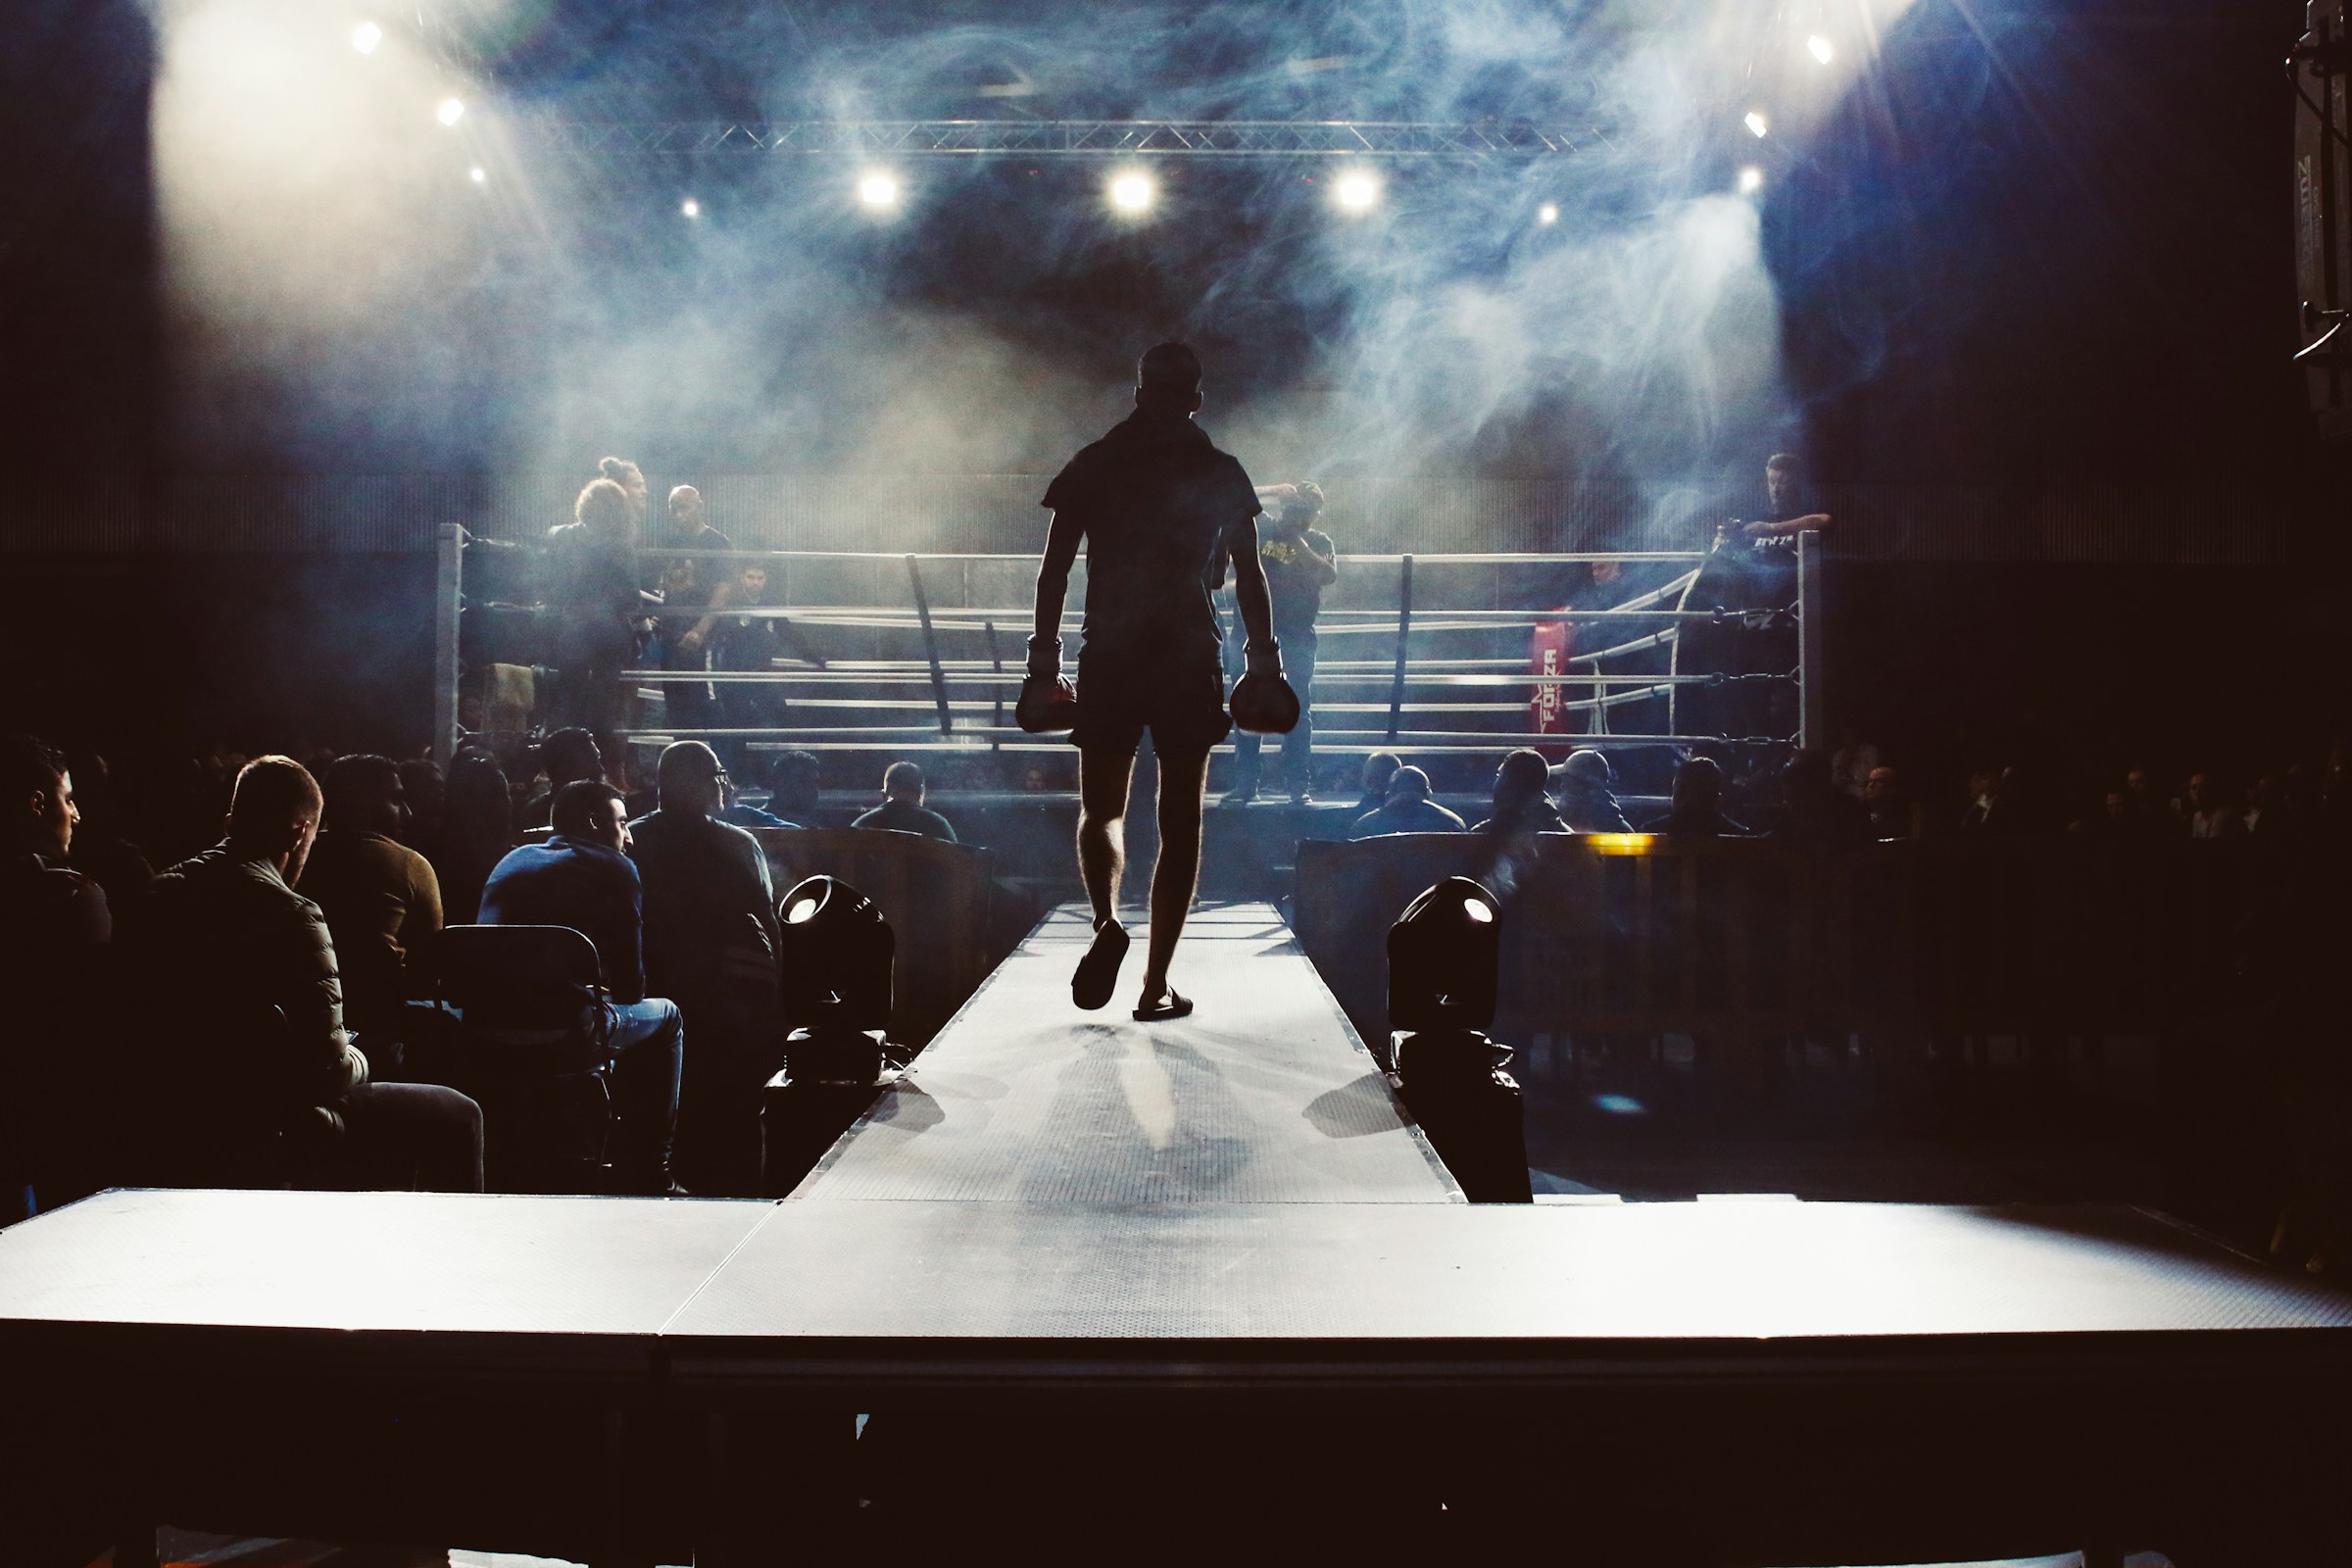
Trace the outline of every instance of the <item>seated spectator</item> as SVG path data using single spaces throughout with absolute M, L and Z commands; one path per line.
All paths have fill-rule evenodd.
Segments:
M 1870 837 L 1878 842 L 1916 837 L 1917 826 L 1911 806 L 1897 769 L 1883 765 L 1873 769 L 1866 781 L 1863 802 L 1867 813 Z
M 479 1107 L 469 1098 L 439 1086 L 370 1082 L 368 1060 L 344 1030 L 340 978 L 329 929 L 318 906 L 295 892 L 316 834 L 323 801 L 311 773 L 287 757 L 261 757 L 243 766 L 235 780 L 225 841 L 159 876 L 138 927 L 138 950 L 159 1003 L 173 1009 L 171 1046 L 187 1069 L 188 1087 L 202 1107 L 196 1137 L 209 1143 L 221 1119 L 261 1133 L 302 1124 L 339 1129 L 350 1173 L 368 1185 L 478 1192 L 482 1185 L 482 1125 Z
M 884 804 L 856 817 L 853 827 L 910 833 L 954 843 L 958 842 L 956 831 L 945 817 L 925 807 L 926 785 L 922 769 L 910 760 L 899 760 L 887 767 L 883 784 Z
M 1390 786 L 1397 769 L 1403 764 L 1398 755 L 1377 751 L 1366 758 L 1360 775 L 1362 793 L 1354 808 L 1354 815 L 1358 817 L 1381 808 L 1386 803 Z
M 771 810 L 753 806 L 742 800 L 728 772 L 722 768 L 717 778 L 723 793 L 724 807 L 716 813 L 718 820 L 738 827 L 798 828 L 803 824 L 787 819 Z
M 1389 797 L 1382 807 L 1356 820 L 1348 835 L 1353 840 L 1406 833 L 1462 832 L 1466 826 L 1458 815 L 1430 799 L 1430 781 L 1423 769 L 1408 765 L 1400 766 L 1391 778 Z
M 443 925 L 438 878 L 426 858 L 402 843 L 410 819 L 401 765 L 386 757 L 361 753 L 336 760 L 322 780 L 326 820 L 301 873 L 298 891 L 320 907 L 333 940 L 342 981 L 345 1018 L 370 1055 L 375 1076 L 388 1079 L 404 1062 L 408 1003 L 430 993 L 431 948 Z
M 101 1054 L 108 975 L 103 959 L 113 929 L 108 897 L 93 878 L 68 867 L 78 818 L 72 774 L 57 750 L 28 735 L 0 737 L 0 789 L 5 789 L 6 838 L 0 841 L 0 978 L 11 999 L 11 1026 L 0 1039 L 0 1225 L 26 1216 L 28 1189 L 44 1207 L 77 1197 L 99 1184 L 69 1168 L 85 1164 L 74 1125 L 87 1105 Z
M 492 870 L 515 844 L 514 811 L 509 781 L 495 755 L 467 748 L 453 758 L 445 787 L 441 830 L 426 850 L 441 890 L 444 919 L 449 924 L 472 923 L 476 919 L 482 888 Z
M 1474 832 L 1501 837 L 1540 832 L 1572 832 L 1545 791 L 1549 780 L 1549 767 L 1541 754 L 1525 748 L 1508 753 L 1497 767 L 1489 816 L 1476 825 Z
M 808 827 L 821 824 L 821 759 L 813 752 L 796 749 L 777 753 L 768 766 L 767 780 L 770 792 L 766 809 L 787 821 Z
M 1863 737 L 1850 724 L 1840 728 L 1840 744 L 1828 760 L 1834 786 L 1857 801 L 1864 795 L 1869 775 L 1882 761 L 1880 749 L 1875 743 Z
M 2134 812 L 2147 832 L 2160 836 L 2180 836 L 2186 830 L 2180 813 L 2155 783 L 2146 767 L 2133 766 L 2126 772 L 2125 787 Z
M 2237 837 L 2247 831 L 2244 820 L 2214 775 L 2201 771 L 2190 776 L 2186 789 L 2188 837 L 2195 840 L 2218 840 Z
M 628 824 L 628 853 L 641 880 L 644 961 L 649 986 L 667 995 L 708 988 L 718 967 L 747 963 L 755 956 L 766 972 L 762 991 L 772 999 L 775 944 L 775 896 L 765 855 L 749 832 L 719 819 L 726 775 L 709 745 L 683 740 L 664 749 L 658 763 L 659 809 Z
M 578 781 L 604 781 L 607 777 L 605 760 L 594 734 L 588 728 L 574 727 L 556 730 L 545 738 L 539 747 L 539 765 L 546 778 L 546 786 L 531 796 L 517 812 L 517 827 L 524 829 L 551 826 L 552 800 L 565 785 Z
M 696 1034 L 696 1072 L 684 1087 L 679 1118 L 678 1162 L 695 1191 L 756 1197 L 759 1191 L 760 1149 L 760 1110 L 762 1086 L 783 1065 L 777 991 L 775 895 L 765 855 L 751 833 L 717 818 L 727 776 L 710 746 L 684 740 L 664 749 L 658 763 L 659 809 L 630 823 L 630 854 L 642 880 L 645 957 L 649 985 L 676 1002 Z
M 1979 767 L 1971 773 L 1968 790 L 1969 802 L 1955 827 L 1962 834 L 1987 834 L 2005 829 L 2007 822 L 2000 821 L 2002 773 L 1992 767 Z
M 1597 750 L 1584 749 L 1572 753 L 1557 772 L 1560 793 L 1557 808 L 1569 830 L 1577 833 L 1629 832 L 1633 830 L 1612 791 L 1612 769 L 1605 756 Z
M 440 833 L 446 805 L 446 777 L 441 765 L 430 758 L 413 758 L 399 761 L 398 766 L 409 813 L 409 823 L 402 836 L 403 842 L 418 848 L 435 842 Z
M 86 748 L 69 748 L 66 759 L 78 817 L 73 832 L 72 868 L 94 880 L 105 892 L 112 907 L 122 907 L 144 892 L 156 874 L 144 852 L 121 834 L 110 765 L 102 755 Z
M 1700 838 L 1747 836 L 1747 829 L 1722 812 L 1723 774 L 1721 766 L 1711 757 L 1690 757 L 1681 766 L 1674 781 L 1669 811 L 1645 823 L 1642 831 L 1676 837 Z
M 1864 805 L 1838 785 L 1829 758 L 1821 752 L 1806 749 L 1793 755 L 1782 770 L 1782 787 L 1786 820 L 1768 836 L 1775 840 L 1811 849 L 1838 849 L 1868 842 L 1871 830 L 1869 813 Z
M 631 841 L 620 793 L 600 779 L 568 782 L 551 804 L 552 836 L 542 844 L 524 844 L 510 852 L 491 873 L 481 897 L 479 923 L 563 926 L 583 932 L 598 951 L 601 981 L 611 999 L 603 1003 L 606 1043 L 617 1059 L 616 1082 L 621 1117 L 621 1179 L 631 1190 L 655 1196 L 683 1195 L 671 1175 L 682 1066 L 683 1017 L 674 1002 L 645 996 L 641 881 L 626 853 Z

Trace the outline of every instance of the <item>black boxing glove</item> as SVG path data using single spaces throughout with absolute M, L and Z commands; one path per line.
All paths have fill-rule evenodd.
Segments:
M 1237 727 L 1260 734 L 1287 734 L 1296 727 L 1302 711 L 1298 696 L 1283 674 L 1279 641 L 1270 638 L 1263 644 L 1252 642 L 1245 648 L 1245 673 L 1235 684 L 1229 699 L 1229 711 Z
M 1076 687 L 1060 674 L 1060 638 L 1032 636 L 1028 641 L 1028 667 L 1015 708 L 1015 721 L 1024 732 L 1035 734 L 1062 733 L 1073 729 L 1077 716 Z

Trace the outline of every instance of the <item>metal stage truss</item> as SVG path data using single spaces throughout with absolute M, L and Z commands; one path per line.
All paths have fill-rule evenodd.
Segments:
M 1687 747 L 1698 741 L 1779 750 L 1822 743 L 1820 537 L 1798 538 L 1792 604 L 1739 612 L 1688 608 L 1705 552 L 1342 556 L 1343 584 L 1321 613 L 1312 705 L 1317 752 L 1493 752 L 1529 745 L 1559 758 L 1571 747 Z M 1034 555 L 639 550 L 639 581 L 652 582 L 675 557 L 768 568 L 768 602 L 727 606 L 720 620 L 780 623 L 785 651 L 749 667 L 713 658 L 694 668 L 656 657 L 651 634 L 643 657 L 617 674 L 635 716 L 615 733 L 644 747 L 693 737 L 742 749 L 890 753 L 1066 750 L 1066 737 L 1024 734 L 1010 720 L 1022 677 Z M 453 526 L 441 533 L 436 662 L 436 736 L 448 755 L 461 743 L 460 691 L 490 656 L 482 616 L 525 623 L 524 646 L 554 615 L 528 592 L 535 552 L 482 541 Z M 1684 634 L 1695 627 L 1794 631 L 1791 668 L 1737 673 L 1681 667 Z M 1731 709 L 1786 716 L 1781 733 L 1736 734 L 1696 727 L 1687 704 L 1707 693 L 1791 694 L 1794 698 Z M 1538 573 L 1606 562 L 1632 573 L 1611 603 L 1564 607 L 1544 603 Z M 534 668 L 535 728 L 563 721 L 544 699 L 551 671 Z M 469 562 L 485 547 L 508 564 L 506 580 L 491 582 Z M 1082 618 L 1073 609 L 1061 624 L 1074 646 Z M 643 625 L 660 626 L 661 607 L 648 604 Z M 1069 603 L 1083 604 L 1083 562 Z M 671 627 L 707 613 L 671 612 Z
M 1091 159 L 1131 156 L 1259 158 L 1472 159 L 1533 160 L 1565 156 L 1610 145 L 1609 134 L 1600 127 L 1515 122 L 1035 120 L 732 122 L 545 122 L 534 134 L 558 149 L 579 153 L 639 155 L 791 154 L 906 158 L 1014 156 Z

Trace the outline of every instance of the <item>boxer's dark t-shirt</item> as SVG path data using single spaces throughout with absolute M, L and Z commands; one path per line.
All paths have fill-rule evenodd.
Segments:
M 1052 482 L 1041 504 L 1084 524 L 1087 554 L 1085 636 L 1090 651 L 1152 646 L 1174 654 L 1195 643 L 1214 657 L 1218 632 L 1209 592 L 1221 583 L 1231 530 L 1250 528 L 1259 504 L 1240 462 L 1220 451 L 1190 418 L 1137 412 L 1078 454 Z M 1243 536 L 1246 547 L 1254 548 L 1254 529 Z

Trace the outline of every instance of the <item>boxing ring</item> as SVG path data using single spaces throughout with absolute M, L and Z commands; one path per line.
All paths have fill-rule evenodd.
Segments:
M 1329 754 L 1491 752 L 1527 745 L 1559 761 L 1570 749 L 1717 746 L 1777 752 L 1825 743 L 1820 536 L 1797 537 L 1793 602 L 1740 611 L 1687 608 L 1709 552 L 1345 555 L 1319 617 L 1313 709 L 1315 750 Z M 755 753 L 787 749 L 895 757 L 943 754 L 1068 752 L 1066 738 L 1022 733 L 1010 714 L 1023 675 L 1036 555 L 647 549 L 634 552 L 642 582 L 678 558 L 767 569 L 766 603 L 666 610 L 649 601 L 639 623 L 654 637 L 662 617 L 773 622 L 792 650 L 756 667 L 677 669 L 641 657 L 620 673 L 623 720 L 612 732 L 635 748 L 695 738 Z M 476 623 L 491 616 L 545 621 L 562 612 L 526 595 L 478 593 L 477 553 L 538 554 L 445 527 L 439 540 L 434 734 L 445 755 L 485 725 L 463 720 L 461 696 L 486 661 Z M 1687 667 L 1684 634 L 1695 627 L 1795 631 L 1792 667 L 1736 674 Z M 1736 688 L 1771 693 L 1772 733 L 1729 733 L 1692 715 L 1694 694 Z M 681 723 L 671 695 L 686 684 L 704 688 L 702 722 Z M 1604 564 L 1620 574 L 1610 590 L 1561 591 Z M 533 662 L 533 688 L 541 692 L 563 674 Z M 543 731 L 559 722 L 539 700 L 530 726 Z M 1074 645 L 1083 615 L 1069 611 L 1061 630 Z M 740 720 L 750 692 L 766 710 Z M 1083 605 L 1083 559 L 1069 600 Z

